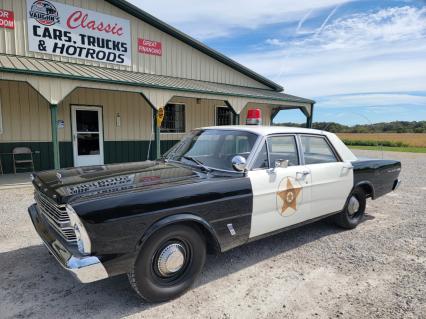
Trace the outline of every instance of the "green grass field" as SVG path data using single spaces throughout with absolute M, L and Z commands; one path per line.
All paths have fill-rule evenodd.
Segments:
M 369 150 L 378 150 L 398 152 L 403 152 L 422 153 L 426 153 L 426 147 L 394 147 L 382 146 L 384 147 L 376 146 L 357 146 L 349 145 L 348 147 L 352 149 Z

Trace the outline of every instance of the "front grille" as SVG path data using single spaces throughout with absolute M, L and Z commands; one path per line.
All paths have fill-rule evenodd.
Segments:
M 66 210 L 65 205 L 58 205 L 51 200 L 45 195 L 39 191 L 35 191 L 34 197 L 40 211 L 47 219 L 50 225 L 54 227 L 63 238 L 68 242 L 76 242 L 76 236 L 74 230 L 71 226 L 70 219 Z

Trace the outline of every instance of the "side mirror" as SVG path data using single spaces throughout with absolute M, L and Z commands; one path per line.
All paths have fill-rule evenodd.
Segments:
M 287 168 L 289 165 L 289 160 L 276 160 L 275 163 L 275 168 Z
M 233 168 L 237 171 L 242 172 L 246 169 L 246 159 L 242 156 L 236 155 L 238 156 L 233 157 L 232 160 L 232 164 Z

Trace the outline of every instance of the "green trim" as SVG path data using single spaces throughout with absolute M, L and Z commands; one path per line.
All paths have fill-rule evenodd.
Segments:
M 155 150 L 155 158 L 158 159 L 161 157 L 161 147 L 160 132 L 160 128 L 157 124 L 157 119 L 158 111 L 157 109 L 153 109 L 153 118 L 154 132 Z
M 314 107 L 314 103 L 312 104 L 311 105 L 311 112 L 309 116 L 307 116 L 307 120 L 306 125 L 307 128 L 312 128 L 313 118 Z
M 279 92 L 284 90 L 282 86 L 249 69 L 219 52 L 209 47 L 197 40 L 171 26 L 126 1 L 120 0 L 105 0 L 108 2 L 135 17 L 142 20 L 156 28 L 178 39 L 194 48 L 234 69 L 243 74 Z
M 314 101 L 307 99 L 300 99 L 302 100 L 295 99 L 272 97 L 265 97 L 248 94 L 231 93 L 219 92 L 207 90 L 201 90 L 185 88 L 173 87 L 163 85 L 151 84 L 144 84 L 133 82 L 124 81 L 89 77 L 47 72 L 43 71 L 26 70 L 0 67 L 0 71 L 4 72 L 21 74 L 38 76 L 42 76 L 75 80 L 78 80 L 94 82 L 112 84 L 118 84 L 139 87 L 151 88 L 168 90 L 175 91 L 217 95 L 226 96 L 230 96 L 250 98 L 264 100 L 269 100 L 285 102 L 304 103 L 313 103 Z
M 54 168 L 59 170 L 60 166 L 60 150 L 58 138 L 57 120 L 58 106 L 55 104 L 50 104 L 51 124 L 52 141 L 53 147 L 53 154 Z

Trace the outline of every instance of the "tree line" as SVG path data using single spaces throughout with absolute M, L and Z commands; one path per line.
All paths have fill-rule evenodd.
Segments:
M 360 124 L 353 126 L 348 126 L 333 122 L 315 122 L 312 127 L 315 129 L 326 130 L 335 133 L 426 133 L 426 121 L 396 121 L 392 122 L 385 122 L 370 124 Z M 280 126 L 301 127 L 305 127 L 304 122 L 303 124 L 287 122 L 288 123 L 275 123 L 274 125 Z

